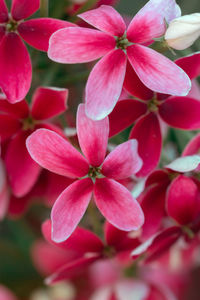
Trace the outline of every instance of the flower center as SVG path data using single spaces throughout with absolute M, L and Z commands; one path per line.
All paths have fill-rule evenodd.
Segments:
M 16 32 L 17 31 L 18 23 L 18 22 L 10 18 L 6 25 L 6 31 L 9 32 Z
M 125 50 L 127 47 L 131 45 L 126 37 L 126 35 L 121 36 L 123 37 L 116 37 L 116 47 L 119 49 Z
M 150 112 L 154 112 L 158 111 L 158 107 L 160 104 L 160 103 L 157 99 L 153 98 L 152 100 L 148 101 L 147 107 L 148 105 L 148 109 Z
M 100 167 L 96 167 L 90 166 L 89 173 L 88 171 L 88 176 L 92 178 L 93 179 L 102 177 L 101 170 L 101 168 Z
M 27 118 L 23 120 L 23 124 L 22 128 L 23 130 L 27 130 L 32 129 L 30 130 L 34 129 L 35 125 L 35 122 L 31 116 L 27 117 Z

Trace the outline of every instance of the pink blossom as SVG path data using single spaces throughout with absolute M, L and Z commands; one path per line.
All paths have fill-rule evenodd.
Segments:
M 17 299 L 13 293 L 6 287 L 2 285 L 0 285 L 0 300 L 17 300 Z
M 110 137 L 118 133 L 135 122 L 135 125 L 130 134 L 130 138 L 134 138 L 138 140 L 139 146 L 138 152 L 143 160 L 143 168 L 138 172 L 137 176 L 146 176 L 156 167 L 159 161 L 162 147 L 161 122 L 162 120 L 169 126 L 186 130 L 200 129 L 200 101 L 190 96 L 183 97 L 171 96 L 160 94 L 153 95 L 153 92 L 145 87 L 139 79 L 135 80 L 136 74 L 129 64 L 127 68 L 127 73 L 124 86 L 131 94 L 142 100 L 130 99 L 119 101 L 112 112 L 109 117 L 110 125 Z M 200 60 L 200 53 L 195 53 L 195 54 L 176 60 L 177 65 L 181 66 L 192 80 L 200 74 L 199 62 Z M 132 84 L 136 81 L 139 84 Z
M 174 95 L 182 96 L 187 94 L 190 89 L 190 81 L 187 75 L 178 66 L 162 55 L 143 45 L 163 35 L 166 29 L 165 20 L 168 22 L 180 14 L 180 9 L 174 0 L 150 0 L 138 13 L 132 20 L 127 29 L 124 21 L 117 11 L 110 6 L 103 5 L 99 8 L 82 13 L 79 17 L 97 29 L 92 29 L 76 27 L 72 28 L 65 28 L 57 31 L 51 36 L 49 46 L 48 55 L 52 60 L 62 63 L 80 63 L 92 61 L 104 56 L 95 66 L 89 76 L 86 87 L 86 112 L 89 117 L 95 120 L 101 120 L 110 113 L 113 109 L 120 96 L 124 82 L 127 63 L 136 72 L 136 77 L 142 81 L 144 85 L 154 91 Z
M 5 152 L 4 158 L 9 181 L 13 194 L 18 197 L 21 197 L 28 193 L 36 182 L 41 170 L 40 166 L 33 161 L 27 151 L 25 144 L 26 139 L 30 134 L 30 133 L 39 128 L 46 128 L 54 130 L 63 135 L 62 130 L 58 127 L 50 123 L 48 120 L 64 112 L 66 108 L 66 103 L 68 95 L 68 89 L 62 89 L 46 87 L 40 87 L 35 92 L 33 96 L 31 107 L 29 109 L 27 102 L 24 100 L 18 103 L 12 104 L 8 103 L 5 97 L 0 98 L 0 136 L 2 141 L 6 141 Z
M 137 152 L 137 140 L 130 140 L 120 145 L 105 158 L 107 146 L 109 130 L 108 118 L 95 122 L 88 118 L 85 113 L 85 107 L 83 104 L 79 106 L 77 117 L 77 128 L 79 143 L 85 157 L 80 154 L 70 143 L 54 132 L 44 129 L 38 130 L 27 139 L 27 148 L 32 158 L 43 167 L 57 174 L 77 179 L 73 184 L 63 191 L 56 201 L 51 212 L 52 225 L 53 229 L 52 232 L 53 240 L 57 242 L 61 242 L 67 239 L 74 230 L 84 214 L 86 210 L 93 193 L 94 199 L 97 206 L 106 219 L 115 226 L 122 230 L 130 231 L 139 228 L 143 223 L 143 214 L 139 205 L 128 190 L 117 181 L 128 177 L 137 172 L 142 167 L 142 162 Z
M 0 86 L 6 95 L 9 102 L 14 103 L 22 100 L 26 95 L 30 87 L 32 75 L 31 59 L 22 39 L 30 45 L 35 48 L 42 51 L 47 51 L 49 39 L 52 33 L 59 29 L 70 26 L 74 26 L 74 24 L 61 20 L 50 18 L 40 18 L 24 21 L 24 19 L 28 18 L 39 9 L 40 4 L 40 0 L 12 0 L 11 13 L 9 14 L 4 0 L 0 0 L 0 5 L 0 82 Z

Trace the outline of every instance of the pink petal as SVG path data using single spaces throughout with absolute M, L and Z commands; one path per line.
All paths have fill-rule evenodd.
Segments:
M 132 95 L 137 98 L 144 100 L 148 100 L 153 98 L 153 91 L 146 87 L 139 78 L 135 71 L 131 65 L 129 61 L 127 63 L 126 73 L 123 87 Z
M 20 129 L 21 129 L 21 122 L 17 119 L 12 117 L 12 116 L 0 114 L 0 136 L 1 142 L 4 141 L 9 138 L 13 135 Z
M 156 184 L 156 185 L 159 184 L 165 185 L 166 184 L 168 185 L 170 182 L 169 174 L 167 170 L 165 169 L 163 170 L 157 170 L 151 173 L 148 177 L 145 182 L 145 186 L 146 188 Z
M 99 7 L 99 8 L 87 11 L 79 15 L 78 16 L 86 22 L 102 31 L 103 31 L 111 35 L 117 36 L 119 37 L 123 35 L 126 29 L 126 27 L 125 23 L 123 19 L 120 15 L 113 7 L 105 5 L 103 5 Z
M 68 89 L 61 88 L 47 87 L 40 87 L 38 88 L 37 88 L 33 96 L 32 103 L 32 111 L 31 113 L 34 119 L 39 120 L 44 120 L 58 115 L 64 112 L 67 108 Z
M 5 0 L 0 0 L 0 23 L 4 23 L 7 22 L 8 18 L 8 10 L 6 5 Z
M 0 65 L 0 85 L 3 91 L 6 95 L 9 102 L 14 103 L 20 101 L 25 97 L 28 92 L 31 83 L 32 73 L 31 61 L 27 50 L 20 37 L 15 33 L 10 33 L 5 35 L 0 44 L 0 58 L 1 56 Z M 15 51 L 12 51 L 14 47 Z
M 136 139 L 138 142 L 139 146 L 138 150 L 139 154 L 143 161 L 143 165 L 141 169 L 137 174 L 139 176 L 145 176 L 149 174 L 157 165 L 159 161 L 161 152 L 162 144 L 162 139 L 159 121 L 157 117 L 154 113 L 150 113 L 140 118 L 136 124 L 133 128 L 130 135 L 130 138 Z
M 142 226 L 144 222 L 144 216 L 139 204 L 132 196 L 130 192 L 124 187 L 113 179 L 102 178 L 100 179 L 96 179 L 94 190 L 94 198 L 97 206 L 105 218 L 114 226 L 121 230 L 127 231 L 136 230 Z
M 102 119 L 104 120 L 94 121 L 88 118 L 85 113 L 85 106 L 84 104 L 80 104 L 78 109 L 77 118 L 77 130 L 79 143 L 83 153 L 86 157 L 89 163 L 93 166 L 100 166 L 105 158 L 107 147 L 109 131 L 109 123 L 108 118 Z
M 192 54 L 188 56 L 180 58 L 175 61 L 175 63 L 185 71 L 190 78 L 191 80 L 199 76 L 200 74 L 200 53 L 198 52 L 193 54 Z
M 200 127 L 200 101 L 197 100 L 192 98 L 186 97 L 170 97 L 161 104 L 159 108 L 159 112 L 162 119 L 169 125 L 177 128 L 190 130 L 199 129 Z
M 1 160 L 0 161 L 0 222 L 3 219 L 6 214 L 8 207 L 10 195 L 9 194 L 9 188 L 7 184 L 6 174 L 5 171 L 4 166 Z
M 9 203 L 8 212 L 9 217 L 14 218 L 18 218 L 23 216 L 28 209 L 31 204 L 32 204 L 33 200 L 31 193 L 32 189 L 25 195 L 26 196 L 20 197 L 14 196 L 13 194 L 11 195 Z
M 42 225 L 42 231 L 44 236 L 46 240 L 52 244 L 53 244 L 60 248 L 65 249 L 65 251 L 69 251 L 68 250 L 77 252 L 79 255 L 83 255 L 86 253 L 96 252 L 100 252 L 102 251 L 104 246 L 100 238 L 91 231 L 88 230 L 80 227 L 77 227 L 71 235 L 67 240 L 63 242 L 58 244 L 53 242 L 51 238 L 51 234 L 52 230 L 51 222 L 50 220 L 46 220 Z
M 17 119 L 24 119 L 28 117 L 29 115 L 29 108 L 27 102 L 24 100 L 21 101 L 13 104 L 9 103 L 6 99 L 6 98 L 1 99 L 0 97 L 0 112 L 2 112 L 9 115 L 10 116 L 14 117 Z
M 85 176 L 88 173 L 89 169 L 88 163 L 82 155 L 66 140 L 55 132 L 45 129 L 39 129 L 32 133 L 29 137 L 26 142 L 29 153 L 34 160 L 43 167 L 57 174 L 65 176 L 72 178 L 81 177 Z
M 40 6 L 40 0 L 12 0 L 11 14 L 14 19 L 18 21 L 26 18 L 30 16 L 38 10 Z
M 109 53 L 97 63 L 91 72 L 88 79 L 86 87 L 86 112 L 89 117 L 94 120 L 99 120 L 105 118 L 113 109 L 116 103 L 120 96 L 122 89 L 125 74 L 126 66 L 126 56 L 124 52 L 120 49 L 113 51 Z
M 33 19 L 20 23 L 18 27 L 18 31 L 22 38 L 29 44 L 35 48 L 42 51 L 47 51 L 48 49 L 50 36 L 55 32 L 60 29 L 67 27 L 72 27 L 77 26 L 74 24 L 66 21 L 50 18 L 36 18 L 38 19 Z
M 75 181 L 74 183 L 65 189 L 56 201 L 52 209 L 51 215 L 52 225 L 52 240 L 58 243 L 65 241 L 72 233 L 75 229 L 79 222 L 83 216 L 86 210 L 92 195 L 93 187 L 93 182 L 89 177 L 84 179 Z
M 126 178 L 134 174 L 140 170 L 142 166 L 142 161 L 138 154 L 138 144 L 137 140 L 130 140 L 126 142 L 125 142 L 120 145 L 117 146 L 106 158 L 102 166 L 102 173 L 104 176 L 119 180 L 120 179 Z
M 61 29 L 54 33 L 51 37 L 49 41 L 49 47 L 48 54 L 49 58 L 56 62 L 65 63 L 80 63 L 92 61 L 97 59 L 106 54 L 115 48 L 115 41 L 114 37 L 108 35 L 108 34 L 92 29 L 76 27 L 67 28 Z
M 146 113 L 147 109 L 147 105 L 144 103 L 137 100 L 129 99 L 126 100 L 118 101 L 115 107 L 109 116 L 109 120 L 110 130 L 109 135 L 110 137 L 116 134 L 117 134 L 131 125 L 142 115 Z
M 154 91 L 167 94 L 174 95 L 185 96 L 189 91 L 191 87 L 191 83 L 188 77 L 185 72 L 174 63 L 164 56 L 152 49 L 145 47 L 141 45 L 132 45 L 127 48 L 127 54 L 130 62 L 132 66 L 142 82 L 149 88 Z M 173 75 L 176 74 L 176 76 Z
M 160 37 L 165 33 L 166 27 L 165 22 L 167 21 L 168 23 L 175 18 L 179 17 L 182 14 L 179 7 L 174 0 L 168 0 L 162 1 L 152 0 L 147 2 L 147 3 L 136 15 L 131 22 L 128 28 L 127 33 L 127 37 L 131 42 L 138 43 L 144 43 L 150 41 L 154 38 Z
M 200 201 L 198 192 L 198 188 L 194 181 L 186 176 L 181 175 L 172 181 L 167 194 L 167 208 L 169 216 L 170 216 L 175 219 L 178 223 L 182 225 L 186 225 L 194 220 L 198 213 L 199 201 Z
M 26 131 L 21 131 L 11 140 L 7 149 L 5 160 L 6 167 L 11 187 L 13 192 L 15 196 L 19 197 L 23 196 L 28 193 L 35 183 L 38 177 L 40 172 L 40 168 L 31 158 L 26 148 L 25 143 L 27 137 L 29 133 L 25 132 Z
M 182 156 L 192 155 L 195 154 L 199 153 L 200 147 L 200 133 L 196 135 L 186 146 L 182 154 Z
M 0 285 L 0 299 L 3 300 L 17 300 L 17 299 L 14 295 L 9 289 L 2 285 Z

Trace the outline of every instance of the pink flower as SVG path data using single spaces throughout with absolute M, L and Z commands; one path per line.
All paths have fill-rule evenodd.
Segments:
M 110 113 L 113 109 L 120 96 L 126 72 L 127 59 L 129 64 L 143 83 L 149 88 L 154 91 L 176 95 L 186 95 L 190 88 L 190 80 L 183 70 L 161 54 L 143 45 L 152 42 L 153 39 L 162 36 L 166 30 L 165 20 L 169 21 L 180 15 L 180 9 L 174 0 L 150 0 L 138 13 L 133 19 L 127 29 L 124 21 L 120 15 L 110 6 L 103 5 L 99 8 L 81 14 L 80 18 L 100 30 L 76 27 L 61 29 L 56 32 L 51 36 L 49 46 L 48 55 L 52 60 L 62 63 L 80 63 L 92 61 L 104 56 L 95 66 L 90 74 L 86 87 L 86 113 L 91 119 L 98 120 L 102 119 Z
M 70 26 L 74 26 L 74 24 L 65 21 L 49 18 L 40 18 L 24 21 L 24 19 L 29 17 L 39 9 L 40 4 L 40 0 L 12 0 L 11 13 L 9 14 L 4 0 L 0 0 L 0 5 L 0 79 L 0 86 L 6 95 L 9 102 L 14 103 L 22 100 L 26 95 L 30 87 L 32 74 L 31 60 L 28 52 L 22 40 L 22 39 L 30 45 L 35 48 L 42 51 L 47 51 L 49 39 L 52 33 L 59 29 Z
M 34 92 L 31 108 L 29 108 L 27 102 L 24 100 L 18 103 L 12 104 L 8 103 L 4 97 L 0 101 L 0 136 L 2 141 L 7 141 L 5 157 L 5 163 L 11 188 L 15 196 L 22 197 L 31 190 L 37 179 L 41 170 L 40 166 L 33 161 L 26 149 L 25 142 L 30 133 L 37 129 L 42 127 L 57 131 L 62 135 L 62 130 L 48 121 L 50 119 L 64 112 L 66 108 L 66 102 L 68 95 L 68 89 L 62 89 L 46 87 L 40 87 Z
M 0 285 L 0 300 L 17 300 L 17 299 L 13 293 L 6 287 L 2 285 Z
M 136 176 L 146 176 L 156 167 L 159 161 L 162 147 L 161 123 L 160 119 L 172 127 L 188 130 L 200 129 L 200 101 L 192 96 L 181 97 L 158 94 L 154 95 L 152 91 L 146 88 L 138 78 L 135 83 L 136 74 L 129 64 L 127 68 L 127 73 L 124 86 L 133 96 L 142 100 L 130 99 L 126 99 L 118 102 L 109 117 L 110 125 L 110 136 L 115 135 L 135 122 L 135 125 L 130 134 L 130 138 L 134 138 L 138 140 L 139 144 L 139 154 L 143 160 L 143 166 Z M 200 64 L 200 56 L 199 52 L 194 54 L 177 60 L 176 64 L 182 67 L 192 80 L 200 74 L 199 62 Z
M 54 132 L 44 129 L 38 130 L 27 139 L 27 148 L 32 158 L 43 167 L 55 173 L 76 179 L 78 179 L 63 192 L 56 201 L 51 212 L 53 241 L 61 242 L 67 239 L 74 230 L 84 214 L 91 198 L 93 193 L 95 202 L 97 206 L 106 219 L 112 224 L 122 230 L 128 231 L 138 229 L 143 223 L 143 214 L 139 205 L 128 190 L 117 181 L 129 177 L 141 168 L 142 162 L 137 152 L 137 140 L 130 140 L 120 145 L 105 158 L 107 146 L 109 130 L 108 118 L 95 122 L 88 118 L 85 113 L 85 105 L 80 105 L 78 110 L 77 119 L 77 128 L 79 143 L 85 157 L 82 156 L 70 143 Z

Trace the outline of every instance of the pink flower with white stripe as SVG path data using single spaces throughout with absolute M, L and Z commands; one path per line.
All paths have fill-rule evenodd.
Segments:
M 91 199 L 93 193 L 95 202 L 100 211 L 109 222 L 118 228 L 126 231 L 135 230 L 142 226 L 144 219 L 143 213 L 138 202 L 134 199 L 129 191 L 117 181 L 135 174 L 141 167 L 142 163 L 137 151 L 138 144 L 136 140 L 130 140 L 120 145 L 105 158 L 107 146 L 109 130 L 109 125 L 108 118 L 95 122 L 87 117 L 85 113 L 85 104 L 79 106 L 77 117 L 77 128 L 79 143 L 84 155 L 83 157 L 70 143 L 54 132 L 44 129 L 40 129 L 33 133 L 27 140 L 27 148 L 32 158 L 43 167 L 55 173 L 76 179 L 76 181 L 63 191 L 56 201 L 51 212 L 52 226 L 52 237 L 54 241 L 61 242 L 67 239 L 74 230 L 84 214 Z
M 40 18 L 24 21 L 24 19 L 29 17 L 39 9 L 40 5 L 40 0 L 12 0 L 11 13 L 9 14 L 8 9 L 4 0 L 0 0 L 0 86 L 10 103 L 14 103 L 23 100 L 29 90 L 31 84 L 32 72 L 31 60 L 28 52 L 22 40 L 22 39 L 33 47 L 41 51 L 47 51 L 49 39 L 52 33 L 62 28 L 70 26 L 75 26 L 74 24 L 61 20 L 50 18 Z
M 150 0 L 138 13 L 133 19 L 127 29 L 124 21 L 115 9 L 110 6 L 103 5 L 96 9 L 81 14 L 79 17 L 97 29 L 91 29 L 78 27 L 61 29 L 54 33 L 49 40 L 49 47 L 48 54 L 49 58 L 57 62 L 64 63 L 82 63 L 92 61 L 104 56 L 95 66 L 91 72 L 86 85 L 86 112 L 89 117 L 94 120 L 99 120 L 105 118 L 113 109 L 120 96 L 122 89 L 126 71 L 127 61 L 135 71 L 140 80 L 150 89 L 157 92 L 182 96 L 187 94 L 190 89 L 191 83 L 185 72 L 167 58 L 152 49 L 144 46 L 152 42 L 154 38 L 158 38 L 164 34 L 166 29 L 165 20 L 169 22 L 176 17 L 180 15 L 180 9 L 174 0 Z

